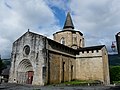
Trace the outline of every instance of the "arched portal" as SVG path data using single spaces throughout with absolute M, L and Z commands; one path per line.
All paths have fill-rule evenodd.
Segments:
M 25 59 L 21 61 L 18 66 L 17 71 L 17 83 L 24 84 L 24 83 L 28 84 L 32 84 L 33 78 L 33 73 L 34 75 L 33 68 L 33 67 L 31 63 L 28 59 Z

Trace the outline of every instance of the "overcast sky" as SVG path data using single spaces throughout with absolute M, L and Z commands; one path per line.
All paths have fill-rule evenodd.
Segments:
M 106 45 L 109 52 L 111 51 L 111 43 L 116 40 L 115 39 L 115 34 L 119 32 L 120 30 L 120 0 L 0 0 L 0 53 L 3 59 L 4 58 L 10 58 L 11 48 L 12 50 L 12 43 L 29 29 L 34 32 L 44 35 L 50 38 L 52 38 L 52 34 L 62 29 L 65 20 L 66 14 L 69 10 L 70 11 L 73 21 L 76 30 L 80 30 L 84 35 L 85 39 L 85 45 L 88 46 L 102 45 L 104 44 Z

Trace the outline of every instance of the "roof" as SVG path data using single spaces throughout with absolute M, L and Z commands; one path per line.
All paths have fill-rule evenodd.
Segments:
M 55 41 L 48 38 L 47 38 L 49 45 L 51 45 L 52 48 L 60 51 L 66 52 L 73 55 L 76 55 L 76 53 L 80 53 L 78 51 L 72 48 L 60 43 Z
M 64 32 L 69 31 L 73 33 L 78 32 L 82 37 L 83 35 L 80 31 L 70 30 L 61 30 L 63 31 L 59 31 L 53 34 L 54 36 L 54 34 Z
M 64 26 L 62 31 L 59 31 L 53 34 L 53 35 L 59 33 L 67 31 L 69 31 L 73 33 L 78 32 L 82 37 L 83 35 L 80 31 L 76 31 L 75 32 L 74 27 L 70 13 L 69 11 L 67 14 L 67 15 Z
M 68 11 L 65 23 L 63 29 L 70 28 L 74 29 L 74 26 L 69 12 Z
M 24 36 L 27 34 L 35 35 L 36 36 L 40 36 L 45 38 L 47 37 L 42 35 L 29 31 L 29 30 L 25 33 L 15 41 L 13 43 L 17 42 L 19 40 Z
M 54 45 L 60 45 L 66 48 L 73 50 L 76 50 L 72 48 L 60 43 L 48 38 L 46 39 L 52 43 L 54 43 Z
M 106 46 L 104 45 L 98 45 L 100 46 L 96 46 L 86 47 L 80 48 L 77 50 L 82 51 L 86 51 L 95 50 L 99 50 L 103 48 L 104 47 Z
M 46 36 L 41 35 L 33 32 L 27 31 L 26 33 L 21 36 L 21 37 L 16 40 L 16 41 L 23 37 L 24 35 L 28 33 L 34 35 L 41 36 L 47 39 L 48 41 L 53 42 L 54 42 L 54 44 L 60 45 L 70 49 L 75 50 L 65 45 L 59 43 L 51 39 L 46 37 Z M 74 32 L 76 32 L 75 30 Z

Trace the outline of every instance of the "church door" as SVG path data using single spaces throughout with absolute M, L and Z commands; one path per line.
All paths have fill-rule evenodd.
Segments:
M 28 71 L 27 74 L 28 75 L 27 84 L 32 84 L 33 78 L 33 71 Z

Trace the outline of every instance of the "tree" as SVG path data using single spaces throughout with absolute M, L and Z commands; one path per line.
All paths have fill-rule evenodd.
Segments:
M 0 57 L 0 73 L 1 75 L 2 71 L 5 67 L 5 66 L 1 59 L 1 55 Z
M 110 78 L 112 84 L 113 82 L 114 81 L 120 81 L 120 66 L 111 66 L 110 69 Z

